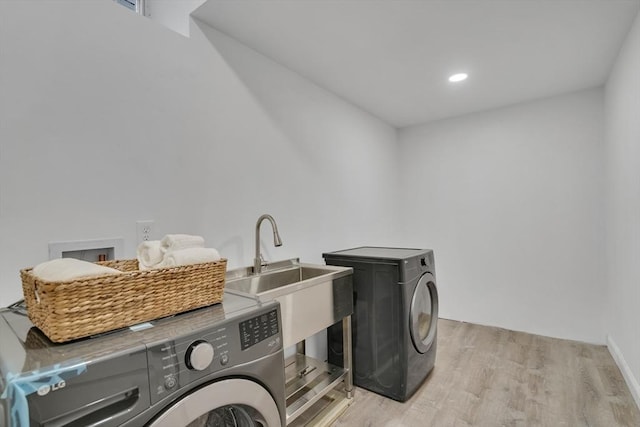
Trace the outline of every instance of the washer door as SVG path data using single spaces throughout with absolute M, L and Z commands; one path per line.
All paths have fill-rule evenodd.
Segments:
M 281 420 L 276 403 L 267 390 L 255 382 L 243 379 L 229 379 L 213 383 L 188 394 L 175 404 L 169 407 L 156 419 L 150 423 L 148 427 L 176 427 L 180 426 L 195 427 L 281 427 Z
M 410 331 L 412 340 L 415 347 L 418 352 L 423 353 L 427 352 L 433 343 L 436 334 L 438 315 L 438 295 L 434 276 L 429 273 L 425 273 L 419 280 L 414 292 L 411 303 L 410 320 Z

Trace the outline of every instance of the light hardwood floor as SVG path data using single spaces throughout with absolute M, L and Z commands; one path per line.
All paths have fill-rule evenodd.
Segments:
M 627 426 L 640 427 L 640 413 L 619 371 L 606 347 L 521 333 L 498 328 L 440 319 L 439 324 L 436 366 L 424 384 L 408 402 L 402 403 L 385 398 L 360 388 L 356 389 L 354 402 L 331 427 L 358 426 L 404 427 L 427 426 L 443 427 L 470 426 L 583 426 L 598 427 Z

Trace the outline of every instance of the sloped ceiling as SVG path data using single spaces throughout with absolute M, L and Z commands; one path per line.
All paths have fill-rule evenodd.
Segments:
M 247 45 L 305 77 L 395 126 L 402 127 L 602 85 L 605 81 L 619 49 L 639 9 L 640 0 L 423 0 L 207 0 L 192 16 Z M 452 84 L 447 79 L 449 75 L 462 70 L 470 77 L 462 83 Z

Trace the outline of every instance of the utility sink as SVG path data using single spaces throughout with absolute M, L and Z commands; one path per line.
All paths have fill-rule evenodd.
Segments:
M 253 275 L 253 267 L 246 267 L 227 271 L 225 288 L 226 292 L 252 297 L 260 301 L 278 300 L 281 305 L 284 347 L 292 346 L 339 321 L 353 313 L 353 301 L 352 268 L 301 263 L 295 259 L 266 264 L 259 274 Z

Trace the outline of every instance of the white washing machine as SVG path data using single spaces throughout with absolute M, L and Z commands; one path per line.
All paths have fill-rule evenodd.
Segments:
M 223 303 L 110 333 L 65 344 L 53 344 L 32 324 L 20 308 L 0 310 L 0 427 L 42 426 L 52 427 L 125 426 L 181 427 L 234 426 L 280 427 L 285 425 L 284 370 L 280 309 L 278 302 L 259 303 L 252 299 L 226 293 Z

